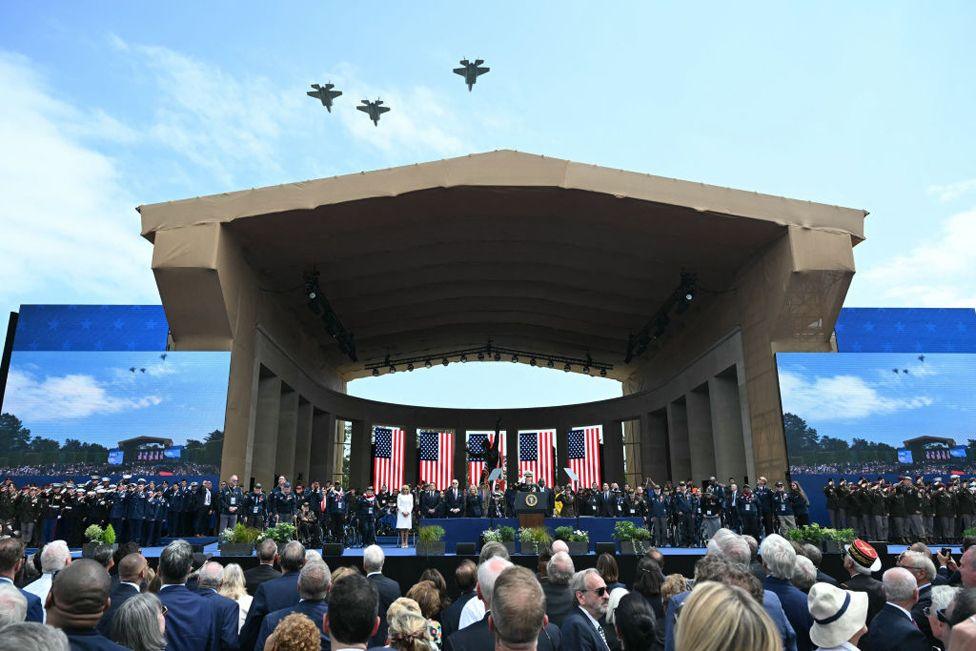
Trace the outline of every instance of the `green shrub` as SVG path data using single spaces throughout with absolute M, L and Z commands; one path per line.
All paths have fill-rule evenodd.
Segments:
M 552 537 L 548 529 L 544 527 L 527 527 L 519 530 L 519 538 L 522 544 L 524 550 L 526 546 L 531 547 L 537 553 L 544 549 L 546 549 L 551 545 Z
M 116 541 L 116 534 L 113 527 L 110 523 L 106 528 L 100 541 L 108 545 L 114 545 Z
M 418 532 L 418 538 L 421 543 L 428 544 L 442 542 L 446 532 L 445 532 L 444 528 L 438 525 L 429 525 L 419 527 Z
M 280 545 L 296 539 L 297 530 L 295 526 L 287 523 L 282 523 L 269 528 L 259 534 L 256 539 L 256 543 L 270 538 Z
M 573 533 L 572 527 L 566 526 L 562 526 L 555 528 L 554 533 L 555 539 L 560 540 L 569 541 L 570 537 Z
M 509 526 L 504 526 L 499 528 L 499 532 L 501 537 L 501 542 L 514 542 L 516 538 L 516 528 Z
M 239 522 L 232 528 L 228 528 L 222 531 L 219 535 L 220 542 L 226 544 L 254 544 L 261 535 L 261 531 L 255 528 L 246 526 Z
M 102 527 L 96 524 L 92 524 L 85 529 L 84 535 L 87 541 L 92 543 L 101 542 L 104 531 Z

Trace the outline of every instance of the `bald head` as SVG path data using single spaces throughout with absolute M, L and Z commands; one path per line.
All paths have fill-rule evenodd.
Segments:
M 93 615 L 98 617 L 107 608 L 109 595 L 111 590 L 111 579 L 103 566 L 97 562 L 89 559 L 81 559 L 70 564 L 55 577 L 49 598 L 49 608 L 54 607 L 65 614 L 82 617 Z
M 211 561 L 204 564 L 201 568 L 198 574 L 198 587 L 218 590 L 221 586 L 223 574 L 223 566 L 217 562 Z
M 126 582 L 135 583 L 139 583 L 145 576 L 148 565 L 147 561 L 143 555 L 138 553 L 132 553 L 123 557 L 119 563 L 119 568 L 118 573 L 121 580 Z
M 900 567 L 895 567 L 884 572 L 882 579 L 884 592 L 887 600 L 909 609 L 918 601 L 917 583 L 915 578 L 907 569 Z
M 554 540 L 551 546 L 551 553 L 554 555 L 561 552 L 568 553 L 569 549 L 567 543 L 562 540 Z

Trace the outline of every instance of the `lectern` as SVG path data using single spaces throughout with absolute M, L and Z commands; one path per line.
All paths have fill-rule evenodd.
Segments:
M 531 527 L 540 527 L 544 525 L 544 520 L 546 512 L 546 505 L 544 502 L 544 496 L 534 492 L 520 492 L 516 494 L 515 506 L 515 510 L 518 517 L 520 528 Z

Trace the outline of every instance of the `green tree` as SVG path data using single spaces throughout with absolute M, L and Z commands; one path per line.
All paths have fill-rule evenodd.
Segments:
M 30 446 L 31 431 L 23 426 L 22 421 L 14 415 L 9 413 L 2 413 L 0 416 L 0 450 L 6 453 L 27 451 Z

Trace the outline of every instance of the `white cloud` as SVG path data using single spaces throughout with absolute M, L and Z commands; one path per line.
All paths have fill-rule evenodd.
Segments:
M 976 240 L 976 208 L 950 216 L 936 235 L 920 242 L 907 253 L 893 257 L 880 264 L 860 272 L 855 277 L 854 286 L 858 293 L 871 297 L 871 306 L 976 307 L 976 256 L 973 251 Z
M 927 190 L 928 193 L 937 197 L 940 202 L 949 202 L 957 199 L 971 192 L 976 191 L 976 179 L 969 179 L 952 183 L 941 185 L 931 185 Z
M 0 87 L 5 91 L 0 107 L 0 236 L 0 306 L 13 308 L 21 302 L 68 301 L 81 299 L 85 302 L 152 302 L 158 300 L 150 270 L 151 246 L 139 237 L 139 221 L 133 208 L 137 202 L 125 192 L 115 160 L 83 143 L 86 137 L 123 141 L 133 137 L 132 132 L 102 112 L 85 112 L 60 100 L 25 57 L 0 52 Z
M 847 420 L 864 418 L 875 415 L 922 408 L 930 405 L 934 402 L 929 396 L 889 397 L 881 394 L 878 389 L 857 376 L 841 375 L 808 379 L 791 372 L 780 372 L 779 379 L 784 411 L 807 417 L 815 416 L 818 420 Z
M 163 399 L 154 395 L 132 398 L 111 395 L 107 389 L 92 376 L 83 374 L 70 374 L 62 376 L 47 376 L 42 379 L 13 369 L 9 374 L 4 406 L 5 410 L 15 414 L 27 423 L 35 422 L 85 418 L 96 414 L 109 414 L 141 409 L 160 404 Z

